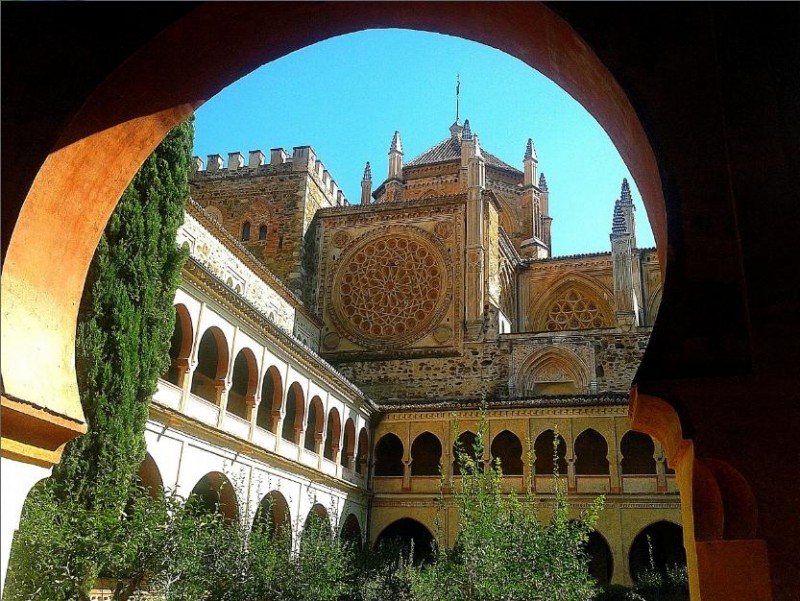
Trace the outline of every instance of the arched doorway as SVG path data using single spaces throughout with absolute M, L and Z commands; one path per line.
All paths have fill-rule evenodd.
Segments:
M 228 523 L 237 522 L 239 518 L 238 504 L 235 491 L 229 479 L 220 472 L 212 472 L 202 477 L 194 487 L 189 495 L 190 499 L 194 497 L 197 510 L 210 515 L 219 513 Z
M 639 575 L 651 568 L 651 564 L 662 576 L 666 576 L 667 567 L 686 566 L 686 553 L 683 546 L 683 532 L 681 526 L 667 521 L 660 521 L 645 527 L 634 539 L 629 550 L 629 570 L 632 578 L 635 582 Z
M 392 523 L 382 530 L 376 539 L 375 548 L 379 550 L 385 546 L 396 547 L 406 558 L 411 551 L 413 543 L 413 559 L 415 564 L 425 563 L 431 561 L 435 555 L 435 540 L 430 530 L 420 522 L 411 518 L 402 518 Z

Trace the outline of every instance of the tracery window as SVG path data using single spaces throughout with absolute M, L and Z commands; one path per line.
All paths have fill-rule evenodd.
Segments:
M 599 328 L 606 326 L 603 316 L 596 302 L 586 297 L 578 290 L 570 289 L 564 297 L 554 302 L 549 311 L 546 327 L 547 331 L 554 331 Z

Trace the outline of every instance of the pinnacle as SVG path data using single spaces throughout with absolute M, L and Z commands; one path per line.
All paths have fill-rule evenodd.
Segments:
M 524 159 L 525 160 L 531 159 L 535 159 L 537 155 L 536 154 L 535 147 L 531 138 L 528 138 Z
M 473 138 L 473 132 L 472 134 L 470 123 L 468 119 L 464 121 L 464 124 L 462 134 L 462 139 L 464 140 L 468 140 Z
M 372 177 L 371 166 L 369 161 L 366 162 L 366 163 L 362 181 L 371 181 Z
M 548 192 L 548 185 L 545 176 L 544 172 L 540 173 L 538 188 L 539 186 L 540 190 L 544 192 Z
M 395 131 L 392 140 L 389 150 L 389 153 L 396 152 L 403 153 L 402 145 L 400 137 L 399 131 Z
M 627 178 L 623 178 L 622 182 L 620 199 L 620 203 L 624 205 L 629 205 L 633 203 L 630 188 L 628 183 Z

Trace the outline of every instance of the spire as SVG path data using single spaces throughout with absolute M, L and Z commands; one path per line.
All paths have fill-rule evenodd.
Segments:
M 620 200 L 621 204 L 625 205 L 629 205 L 633 204 L 630 188 L 628 183 L 627 178 L 623 178 L 622 183 Z
M 366 162 L 365 168 L 361 184 L 361 205 L 370 205 L 371 194 L 372 180 L 371 166 L 369 162 Z
M 537 160 L 537 156 L 534 145 L 530 137 L 527 142 L 526 151 L 525 150 L 524 160 L 532 159 Z
M 545 176 L 545 175 L 542 171 L 539 178 L 539 182 L 538 186 L 542 192 L 549 192 L 548 185 Z
M 473 139 L 473 135 L 471 129 L 469 120 L 467 119 L 464 123 L 462 134 L 462 140 L 469 140 Z
M 401 142 L 399 131 L 395 131 L 390 145 L 389 151 L 390 155 L 393 152 L 398 152 L 403 155 L 402 143 Z
M 523 171 L 524 175 L 523 180 L 523 185 L 526 187 L 534 186 L 538 178 L 538 160 L 534 144 L 531 138 L 528 138 L 523 163 Z

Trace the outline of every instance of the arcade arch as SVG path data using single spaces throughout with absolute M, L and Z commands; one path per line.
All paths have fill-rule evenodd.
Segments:
M 237 522 L 239 518 L 238 502 L 234 488 L 228 477 L 220 472 L 210 472 L 202 477 L 193 488 L 189 497 L 195 497 L 198 503 L 197 508 L 207 514 L 214 514 L 218 513 L 228 522 Z
M 252 350 L 246 348 L 239 351 L 234 361 L 231 387 L 229 391 L 226 411 L 240 418 L 249 420 L 251 410 L 255 403 L 255 395 L 258 383 L 258 368 L 256 359 Z
M 610 472 L 609 462 L 607 458 L 608 450 L 608 445 L 604 437 L 598 432 L 592 428 L 588 428 L 579 434 L 576 438 L 574 443 L 575 457 L 575 471 L 576 475 L 608 475 Z
M 205 331 L 200 340 L 197 353 L 197 366 L 193 374 L 191 388 L 192 393 L 213 403 L 219 405 L 224 390 L 228 366 L 228 344 L 224 333 L 217 326 L 212 326 Z
M 387 433 L 380 438 L 375 448 L 375 466 L 374 470 L 375 476 L 403 476 L 404 472 L 403 455 L 404 451 L 403 444 L 399 437 L 392 433 Z
M 522 444 L 518 436 L 509 430 L 504 430 L 492 439 L 491 452 L 493 460 L 498 458 L 503 475 L 514 476 L 523 475 L 523 458 L 522 460 L 523 449 Z
M 438 476 L 442 453 L 442 445 L 438 438 L 430 432 L 423 432 L 416 437 L 413 442 L 410 449 L 411 459 L 411 476 Z
M 175 307 L 175 322 L 169 350 L 170 364 L 162 379 L 182 388 L 188 370 L 194 334 L 191 317 L 185 305 L 178 303 Z
M 296 444 L 300 444 L 300 436 L 303 426 L 304 410 L 305 412 L 303 390 L 299 383 L 295 382 L 290 386 L 287 394 L 285 414 L 283 418 L 282 433 L 282 438 Z
M 283 395 L 281 376 L 278 370 L 275 366 L 270 366 L 266 372 L 262 382 L 261 395 L 256 417 L 256 426 L 264 429 L 275 434 L 278 422 L 279 422 Z

